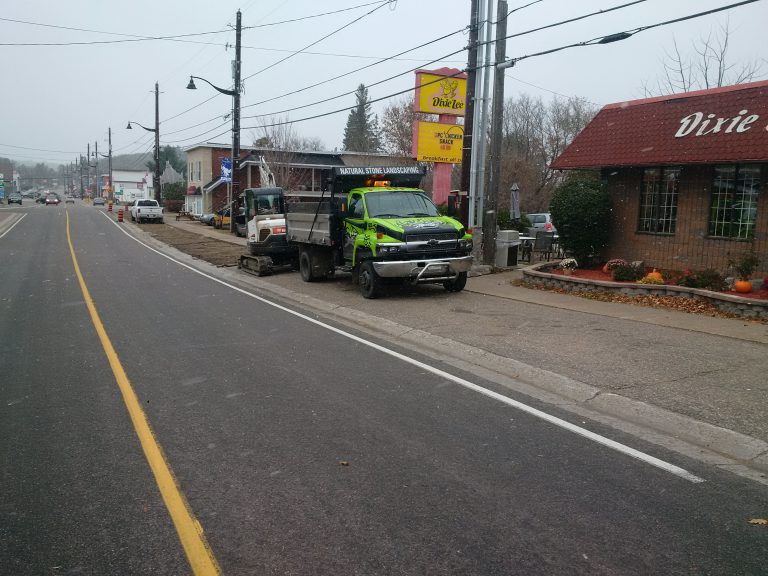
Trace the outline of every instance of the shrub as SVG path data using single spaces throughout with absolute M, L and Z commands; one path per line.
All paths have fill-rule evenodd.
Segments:
M 583 265 L 590 261 L 590 257 L 597 257 L 607 244 L 609 239 L 610 214 L 611 210 L 610 197 L 605 186 L 603 186 L 595 173 L 582 171 L 569 174 L 563 184 L 555 190 L 550 206 L 553 222 L 557 229 L 561 245 L 565 251 L 571 254 Z
M 685 270 L 677 282 L 678 285 L 691 288 L 709 289 L 715 291 L 721 291 L 727 288 L 726 283 L 722 275 L 718 272 L 712 269 L 707 269 L 699 272 L 692 272 L 689 270 Z
M 573 270 L 578 267 L 578 263 L 576 259 L 572 258 L 566 258 L 561 260 L 559 264 L 560 269 L 566 269 Z
M 663 285 L 665 281 L 661 278 L 649 276 L 643 276 L 639 281 L 640 284 L 653 285 Z
M 736 262 L 731 263 L 741 279 L 748 280 L 757 267 L 760 261 L 759 259 L 751 249 L 750 251 L 746 253 Z
M 611 271 L 617 267 L 618 266 L 623 265 L 627 265 L 627 263 L 624 259 L 618 258 L 616 259 L 612 259 L 607 262 L 604 267 L 606 271 Z
M 629 264 L 617 265 L 612 271 L 612 279 L 615 281 L 623 281 L 636 282 L 645 276 L 645 271 L 642 267 Z

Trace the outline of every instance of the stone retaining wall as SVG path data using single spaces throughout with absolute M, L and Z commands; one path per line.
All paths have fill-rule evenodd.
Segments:
M 635 283 L 604 281 L 592 280 L 549 273 L 557 264 L 549 263 L 543 263 L 530 268 L 523 269 L 523 275 L 527 282 L 551 288 L 563 289 L 569 291 L 592 292 L 611 292 L 630 296 L 639 295 L 674 296 L 706 301 L 716 305 L 721 311 L 747 318 L 768 319 L 768 301 L 760 299 L 753 299 L 700 289 L 666 285 L 651 285 Z

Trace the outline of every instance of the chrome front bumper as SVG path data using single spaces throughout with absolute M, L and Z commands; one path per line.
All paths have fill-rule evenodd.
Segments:
M 407 278 L 415 282 L 436 282 L 454 279 L 458 273 L 470 271 L 473 261 L 472 255 L 463 257 L 430 259 L 424 260 L 415 260 L 383 262 L 373 262 L 374 271 L 381 277 L 388 278 Z

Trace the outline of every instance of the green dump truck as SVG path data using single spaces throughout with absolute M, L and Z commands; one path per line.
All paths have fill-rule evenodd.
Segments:
M 289 246 L 295 246 L 301 278 L 309 283 L 332 276 L 338 269 L 351 271 L 365 299 L 380 296 L 384 284 L 397 282 L 422 283 L 441 283 L 449 292 L 459 292 L 465 287 L 468 271 L 472 265 L 472 239 L 460 222 L 449 216 L 442 216 L 427 195 L 418 187 L 424 175 L 424 168 L 417 166 L 396 167 L 337 167 L 327 178 L 322 192 L 286 194 L 285 209 L 286 237 Z

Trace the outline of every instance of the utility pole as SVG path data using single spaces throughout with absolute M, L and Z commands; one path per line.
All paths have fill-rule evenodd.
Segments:
M 494 84 L 493 107 L 491 125 L 491 148 L 489 184 L 484 205 L 483 218 L 483 259 L 485 264 L 492 264 L 495 259 L 495 252 L 499 183 L 501 171 L 501 149 L 504 97 L 504 73 L 506 54 L 507 6 L 506 0 L 498 0 L 496 30 L 496 51 L 494 73 Z
M 154 131 L 155 137 L 155 146 L 154 159 L 155 167 L 153 179 L 153 185 L 155 192 L 155 199 L 160 205 L 161 201 L 160 178 L 160 155 L 159 132 L 159 85 L 156 81 L 155 88 L 155 127 Z
M 99 184 L 99 175 L 98 164 L 99 160 L 98 149 L 98 141 L 95 141 L 95 145 L 94 158 L 95 161 L 94 166 L 94 197 L 101 197 L 101 190 Z
M 87 145 L 87 154 L 85 159 L 86 167 L 86 178 L 85 180 L 87 189 L 90 185 L 90 148 L 90 142 Z M 93 198 L 93 195 L 90 197 Z
M 108 162 L 109 182 L 108 197 L 110 202 L 114 200 L 113 186 L 112 155 L 111 129 L 110 126 L 108 129 L 108 141 L 109 145 L 108 154 Z
M 235 60 L 233 64 L 233 75 L 234 85 L 233 108 L 232 165 L 232 174 L 230 208 L 230 232 L 235 233 L 237 229 L 235 220 L 238 215 L 236 209 L 239 193 L 240 183 L 239 179 L 240 155 L 240 95 L 241 73 L 241 33 L 242 27 L 241 18 L 241 11 L 238 10 L 236 16 L 236 29 Z
M 479 37 L 479 46 L 483 48 L 477 51 L 476 102 L 481 105 L 475 107 L 474 124 L 475 137 L 472 142 L 472 157 L 470 183 L 470 201 L 469 224 L 473 231 L 481 230 L 476 236 L 475 243 L 479 245 L 482 238 L 482 211 L 485 182 L 486 130 L 488 123 L 487 113 L 488 105 L 488 94 L 490 74 L 490 30 L 493 13 L 493 6 L 491 0 L 480 0 L 478 14 L 481 15 L 485 7 L 486 15 Z
M 478 11 L 478 0 L 471 0 L 471 20 L 469 34 L 466 99 L 467 105 L 464 120 L 464 134 L 462 156 L 460 191 L 464 193 L 459 199 L 459 217 L 462 224 L 467 228 L 469 227 L 469 197 L 472 154 L 472 147 L 474 126 L 475 92 L 475 83 L 477 67 L 477 54 L 478 24 L 479 20 Z

